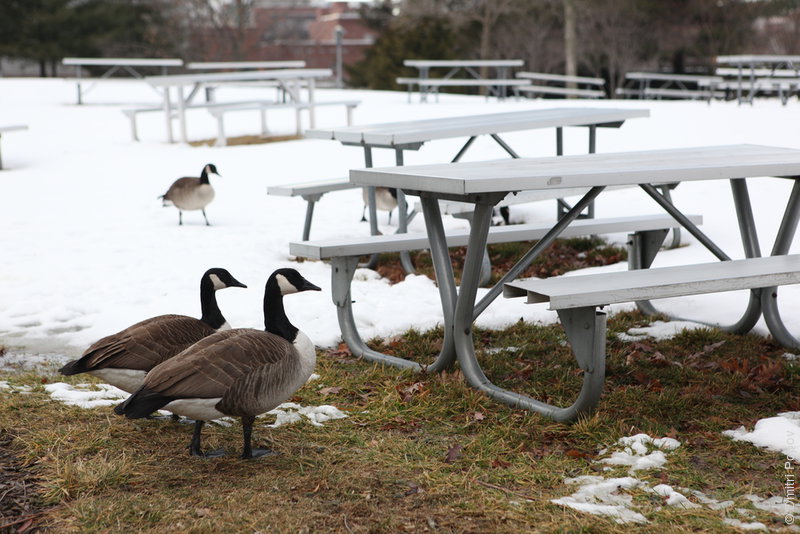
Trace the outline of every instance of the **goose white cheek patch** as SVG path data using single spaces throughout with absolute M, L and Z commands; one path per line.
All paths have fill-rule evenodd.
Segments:
M 276 279 L 283 295 L 293 294 L 298 292 L 297 288 L 290 282 L 286 278 L 284 275 L 279 274 L 276 275 Z
M 211 274 L 210 273 L 209 278 L 212 282 L 213 286 L 215 290 L 219 290 L 227 287 L 227 285 L 215 274 Z

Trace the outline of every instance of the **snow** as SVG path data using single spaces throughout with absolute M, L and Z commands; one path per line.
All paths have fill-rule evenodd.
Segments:
M 681 445 L 678 441 L 672 438 L 661 438 L 655 439 L 645 434 L 638 434 L 633 436 L 621 438 L 618 443 L 624 450 L 614 452 L 609 458 L 601 460 L 604 464 L 619 466 L 630 466 L 629 473 L 634 475 L 635 471 L 664 467 L 667 460 L 665 454 L 662 450 L 657 450 L 650 452 L 648 447 L 672 451 Z
M 199 316 L 198 284 L 201 274 L 212 265 L 226 268 L 249 288 L 217 293 L 223 313 L 233 327 L 260 327 L 263 323 L 261 303 L 264 282 L 274 269 L 293 265 L 324 291 L 303 293 L 286 298 L 287 314 L 319 347 L 334 347 L 341 337 L 331 300 L 329 265 L 319 262 L 296 263 L 288 254 L 288 243 L 300 237 L 305 210 L 302 199 L 266 196 L 266 186 L 296 181 L 341 177 L 364 164 L 362 150 L 332 141 L 309 139 L 249 146 L 214 147 L 167 143 L 160 113 L 139 116 L 140 142 L 132 142 L 123 108 L 159 103 L 156 93 L 135 79 L 109 81 L 96 85 L 82 107 L 74 104 L 75 87 L 71 79 L 0 79 L 0 123 L 29 125 L 29 129 L 2 136 L 4 170 L 0 171 L 0 245 L 0 341 L 12 353 L 77 356 L 92 342 L 142 319 L 167 312 Z M 763 100 L 750 107 L 729 103 L 606 101 L 498 101 L 442 94 L 439 103 L 408 103 L 404 92 L 350 91 L 319 89 L 318 100 L 361 99 L 354 120 L 363 123 L 569 106 L 648 108 L 652 116 L 598 131 L 598 152 L 743 143 L 800 147 L 795 131 L 800 108 Z M 393 336 L 412 328 L 426 330 L 443 322 L 435 283 L 418 275 L 394 285 L 362 271 L 353 282 L 354 314 L 363 337 Z M 678 206 L 704 216 L 703 230 L 733 257 L 743 257 L 727 181 L 684 183 L 672 193 Z M 184 226 L 178 226 L 176 209 L 162 207 L 157 199 L 177 177 L 198 174 L 208 161 L 216 164 L 222 177 L 213 181 L 217 196 L 206 211 L 213 226 L 205 227 L 199 212 L 186 212 Z M 328 194 L 316 205 L 312 239 L 365 235 L 368 225 L 359 222 L 362 207 L 361 192 L 351 190 Z M 725 323 L 734 323 L 746 303 L 746 293 L 737 293 L 662 300 L 656 304 L 670 313 Z M 787 179 L 750 180 L 762 249 L 769 251 L 791 184 Z M 524 300 L 498 298 L 477 321 L 480 327 L 499 328 L 522 319 L 547 323 L 557 319 L 544 305 L 525 305 Z M 635 188 L 601 194 L 596 207 L 598 216 L 658 212 L 657 205 Z M 509 133 L 503 138 L 523 156 L 553 155 L 555 144 L 552 130 Z M 465 140 L 434 141 L 405 155 L 406 165 L 449 161 Z M 658 254 L 655 266 L 714 260 L 691 236 L 683 237 L 688 246 Z M 781 287 L 780 307 L 790 332 L 800 332 L 800 287 Z M 549 201 L 512 207 L 512 219 L 529 222 L 551 221 L 555 210 Z M 213 117 L 201 110 L 189 111 L 188 130 L 191 139 L 211 139 L 216 131 Z M 258 114 L 238 113 L 225 118 L 231 136 L 259 131 Z M 478 139 L 464 160 L 506 158 L 503 150 L 490 139 Z M 565 152 L 584 153 L 588 142 L 585 128 L 565 129 Z M 279 111 L 269 114 L 270 126 L 276 135 L 293 132 L 293 113 Z M 318 109 L 317 126 L 339 126 L 345 117 L 341 109 L 326 107 Z M 250 98 L 257 88 L 219 90 L 219 99 Z M 393 151 L 375 150 L 375 165 L 394 165 Z M 446 228 L 467 228 L 464 221 L 446 217 Z M 423 217 L 412 221 L 411 231 L 424 231 Z M 385 213 L 379 214 L 382 231 L 391 232 Z M 624 264 L 589 270 L 622 270 Z M 611 235 L 613 242 L 624 243 L 626 235 Z M 762 321 L 755 331 L 767 333 Z M 625 303 L 610 310 L 631 309 Z M 797 239 L 791 252 L 800 251 Z
M 8 349 L 0 359 L 1 368 L 24 368 L 38 361 L 57 362 L 76 357 L 92 342 L 148 317 L 171 312 L 199 317 L 199 278 L 209 267 L 225 267 L 249 288 L 218 292 L 219 305 L 231 326 L 261 328 L 263 287 L 273 269 L 293 266 L 324 291 L 295 294 L 284 301 L 290 319 L 320 347 L 335 347 L 341 339 L 330 289 L 330 265 L 317 261 L 297 262 L 288 255 L 289 242 L 300 239 L 306 206 L 302 199 L 266 196 L 268 185 L 345 176 L 349 169 L 364 167 L 363 151 L 331 141 L 308 139 L 257 145 L 217 147 L 167 143 L 161 114 L 144 114 L 138 118 L 140 142 L 132 142 L 124 107 L 159 104 L 159 97 L 141 81 L 115 80 L 96 85 L 83 106 L 74 105 L 75 85 L 69 80 L 1 78 L 0 83 L 0 124 L 27 124 L 29 129 L 2 136 L 3 168 L 0 175 L 0 344 Z M 317 100 L 361 99 L 353 118 L 360 124 L 567 106 L 649 108 L 651 116 L 598 132 L 597 151 L 602 152 L 749 143 L 799 148 L 800 105 L 781 106 L 777 99 L 739 106 L 735 102 L 543 101 L 487 101 L 479 97 L 440 95 L 440 103 L 408 103 L 405 92 L 320 90 Z M 352 284 L 355 320 L 364 339 L 432 328 L 443 322 L 436 284 L 422 275 L 391 285 L 371 271 L 359 270 Z M 734 259 L 744 257 L 727 181 L 682 183 L 671 195 L 679 208 L 704 215 L 703 231 Z M 578 490 L 588 495 L 608 494 L 610 502 L 563 498 L 565 502 L 638 523 L 643 514 L 614 509 L 629 502 L 618 490 L 636 473 L 663 466 L 674 449 L 672 442 L 636 438 L 601 463 L 628 467 L 631 476 L 616 481 L 594 480 L 598 490 Z M 360 191 L 328 193 L 316 206 L 311 239 L 366 235 Z M 199 212 L 187 212 L 180 227 L 175 208 L 163 208 L 158 198 L 178 176 L 198 176 L 205 163 L 215 163 L 222 177 L 213 181 L 217 196 L 206 211 L 213 226 L 206 227 Z M 735 322 L 746 306 L 747 291 L 660 300 L 656 306 L 672 315 L 728 324 Z M 790 180 L 767 178 L 748 181 L 762 250 L 770 251 L 791 186 Z M 543 305 L 525 305 L 524 300 L 499 298 L 476 321 L 481 328 L 501 328 L 520 320 L 553 324 L 558 317 Z M 656 213 L 660 210 L 642 191 L 632 188 L 601 194 L 596 203 L 597 217 Z M 752 432 L 733 430 L 729 436 L 798 457 L 797 442 L 788 450 L 777 442 L 783 432 L 798 430 L 797 417 L 784 415 L 759 422 Z M 556 151 L 553 130 L 508 133 L 502 137 L 523 156 L 550 156 Z M 684 231 L 683 247 L 658 253 L 654 267 L 713 261 L 714 257 Z M 450 161 L 465 139 L 435 141 L 404 155 L 408 165 Z M 800 335 L 800 286 L 781 287 L 779 306 L 789 331 Z M 513 222 L 550 222 L 556 210 L 550 201 L 511 207 Z M 113 402 L 113 391 L 102 388 L 80 391 L 58 386 L 51 393 L 82 404 Z M 644 486 L 676 505 L 686 505 L 686 496 L 707 507 L 727 505 L 691 490 Z M 188 112 L 190 139 L 214 138 L 216 121 L 203 110 Z M 259 114 L 237 113 L 225 118 L 230 137 L 259 131 Z M 339 416 L 333 409 L 288 407 L 277 418 L 297 419 L 299 413 L 314 425 Z M 476 141 L 463 161 L 507 158 L 503 150 L 488 138 Z M 564 130 L 565 153 L 585 153 L 588 133 L 582 127 Z M 276 111 L 268 117 L 273 134 L 293 133 L 293 112 Z M 344 110 L 324 106 L 317 113 L 318 127 L 342 125 Z M 694 324 L 658 324 L 628 334 L 662 337 Z M 257 88 L 229 88 L 218 91 L 219 100 L 261 97 Z M 375 166 L 394 165 L 394 152 L 375 150 Z M 466 228 L 466 221 L 445 217 L 445 228 Z M 410 231 L 425 231 L 422 216 L 411 222 Z M 384 233 L 395 231 L 381 212 L 379 224 Z M 575 273 L 624 270 L 620 264 Z M 633 303 L 610 306 L 611 312 L 633 308 Z M 611 241 L 623 245 L 626 235 L 609 235 Z M 754 332 L 764 335 L 768 332 L 761 319 Z M 800 240 L 794 239 L 790 252 L 800 253 Z
M 775 417 L 771 417 L 759 420 L 755 425 L 753 430 L 749 432 L 743 426 L 734 430 L 725 431 L 722 433 L 736 441 L 742 441 L 749 442 L 756 446 L 780 453 L 800 464 L 800 412 L 784 412 Z
M 128 397 L 128 393 L 111 385 L 82 383 L 73 385 L 59 382 L 44 385 L 44 389 L 52 399 L 68 405 L 88 409 L 111 406 L 115 406 Z M 321 426 L 328 421 L 347 417 L 346 413 L 332 405 L 306 406 L 291 402 L 287 402 L 261 416 L 270 415 L 276 416 L 276 422 L 265 426 L 275 428 L 288 424 L 293 424 L 306 420 L 314 426 Z M 30 387 L 18 387 L 10 386 L 6 381 L 0 381 L 0 390 L 8 390 L 24 392 L 30 391 Z M 228 418 L 223 418 L 229 421 L 219 420 L 214 421 L 224 425 L 234 419 Z
M 673 438 L 654 438 L 644 433 L 620 438 L 614 446 L 617 450 L 601 450 L 598 456 L 611 455 L 597 459 L 594 463 L 605 464 L 604 470 L 609 471 L 615 466 L 631 466 L 626 477 L 605 477 L 597 475 L 588 475 L 565 479 L 563 483 L 578 486 L 577 490 L 568 496 L 551 500 L 552 503 L 584 513 L 606 516 L 621 524 L 633 523 L 642 524 L 649 522 L 640 504 L 645 501 L 633 499 L 637 493 L 653 494 L 661 497 L 662 506 L 658 507 L 650 499 L 647 512 L 652 513 L 664 507 L 691 509 L 723 510 L 726 514 L 733 513 L 748 519 L 754 516 L 752 507 L 782 518 L 793 518 L 793 503 L 785 501 L 783 496 L 762 497 L 750 494 L 742 495 L 738 500 L 744 507 L 733 509 L 736 503 L 731 500 L 721 501 L 690 488 L 674 488 L 666 483 L 651 485 L 646 473 L 636 473 L 654 469 L 666 469 L 668 462 L 668 455 L 674 453 L 682 444 Z M 744 522 L 734 517 L 723 517 L 722 523 L 744 529 L 768 529 L 761 522 Z

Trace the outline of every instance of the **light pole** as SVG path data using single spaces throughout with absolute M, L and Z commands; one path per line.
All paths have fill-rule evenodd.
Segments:
M 343 54 L 343 36 L 345 32 L 344 28 L 340 24 L 335 27 L 336 59 L 336 88 L 343 88 L 342 56 Z

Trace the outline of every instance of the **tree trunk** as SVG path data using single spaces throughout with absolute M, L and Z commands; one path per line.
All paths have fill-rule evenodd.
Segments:
M 576 23 L 575 0 L 563 0 L 564 14 L 564 36 L 565 58 L 565 74 L 568 76 L 577 76 L 577 40 Z M 567 88 L 576 88 L 578 85 L 573 82 L 567 82 Z M 572 96 L 567 97 L 572 99 Z

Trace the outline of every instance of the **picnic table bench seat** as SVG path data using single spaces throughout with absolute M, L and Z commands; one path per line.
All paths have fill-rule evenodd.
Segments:
M 296 132 L 299 136 L 303 132 L 300 112 L 318 106 L 344 106 L 346 110 L 346 120 L 348 125 L 352 125 L 352 112 L 361 102 L 357 100 L 325 101 L 319 102 L 301 102 L 293 101 L 281 102 L 273 100 L 254 100 L 250 101 L 228 102 L 213 102 L 193 103 L 185 105 L 184 110 L 199 109 L 206 109 L 217 121 L 217 135 L 216 146 L 225 146 L 227 142 L 224 126 L 224 115 L 229 112 L 256 110 L 261 111 L 261 135 L 267 135 L 266 112 L 270 110 L 285 109 L 294 109 L 296 113 L 295 117 L 296 123 Z M 136 118 L 140 113 L 159 112 L 164 110 L 162 105 L 122 109 L 122 111 L 130 121 L 132 140 L 139 141 Z M 177 110 L 172 110 L 172 117 L 176 118 L 178 114 Z
M 217 135 L 216 146 L 225 146 L 227 142 L 224 126 L 224 114 L 231 112 L 250 111 L 255 110 L 259 111 L 261 116 L 261 134 L 265 137 L 268 133 L 266 117 L 266 112 L 270 110 L 285 109 L 295 109 L 296 136 L 302 135 L 302 128 L 301 111 L 308 110 L 313 107 L 334 106 L 341 106 L 345 108 L 347 126 L 352 126 L 353 110 L 362 102 L 358 100 L 338 100 L 336 101 L 318 101 L 312 102 L 304 101 L 268 102 L 264 101 L 246 102 L 236 102 L 220 105 L 209 106 L 208 111 L 217 121 Z
M 337 310 L 337 316 L 343 339 L 349 347 L 353 354 L 378 363 L 389 363 L 398 367 L 421 369 L 420 365 L 404 359 L 378 353 L 366 346 L 357 329 L 352 308 L 351 285 L 360 257 L 389 252 L 402 252 L 427 249 L 430 245 L 427 234 L 410 234 L 406 233 L 318 241 L 290 242 L 290 254 L 297 257 L 319 260 L 329 260 L 331 264 L 331 276 L 332 298 Z M 560 237 L 569 237 L 622 232 L 635 232 L 629 242 L 635 247 L 639 243 L 653 243 L 666 237 L 667 229 L 676 226 L 676 221 L 670 216 L 659 214 L 655 215 L 621 217 L 602 219 L 584 219 L 575 221 L 564 230 Z M 490 227 L 487 244 L 537 240 L 544 238 L 551 229 L 551 223 L 502 226 Z M 452 247 L 468 245 L 469 231 L 449 231 L 446 235 L 447 246 Z M 702 216 L 690 215 L 691 220 L 697 224 L 702 223 Z M 632 254 L 638 256 L 640 251 L 632 250 Z
M 549 302 L 549 309 L 557 311 L 579 366 L 584 372 L 583 386 L 574 405 L 564 408 L 537 401 L 537 411 L 558 421 L 567 421 L 590 414 L 597 405 L 602 392 L 605 374 L 606 313 L 598 309 L 610 304 L 747 289 L 760 291 L 762 301 L 776 298 L 776 286 L 800 283 L 800 255 L 782 255 L 698 264 L 576 276 L 565 276 L 542 279 L 515 280 L 504 285 L 503 293 L 506 298 L 526 297 L 528 303 Z
M 0 125 L 0 139 L 2 139 L 2 134 L 8 132 L 25 130 L 29 129 L 27 125 L 15 124 L 17 125 Z M 0 152 L 0 171 L 3 167 L 2 162 L 2 155 Z
M 524 94 L 539 96 L 547 94 L 561 96 L 575 96 L 583 98 L 602 98 L 606 96 L 603 89 L 606 81 L 602 78 L 564 75 L 556 74 L 523 71 L 515 73 L 517 78 L 531 80 L 531 85 L 518 86 L 514 88 L 517 95 Z M 575 87 L 569 87 L 571 83 Z
M 271 195 L 291 197 L 299 196 L 307 202 L 306 214 L 305 219 L 302 237 L 303 242 L 309 239 L 315 204 L 321 199 L 323 195 L 330 192 L 359 188 L 362 187 L 349 181 L 347 177 L 341 178 L 271 186 L 267 187 L 267 194 Z
M 164 111 L 163 105 L 149 105 L 122 109 L 122 113 L 130 120 L 132 140 L 138 141 L 138 131 L 136 119 L 138 115 L 143 113 L 160 112 Z M 186 110 L 197 109 L 209 109 L 228 105 L 231 103 L 221 102 L 204 102 L 202 103 L 192 103 L 184 105 Z M 237 102 L 240 104 L 246 104 L 269 103 L 275 101 L 269 100 L 254 100 L 250 101 Z M 178 114 L 177 109 L 172 109 L 172 118 L 176 118 Z
M 419 87 L 421 93 L 425 93 L 430 90 L 432 90 L 438 102 L 439 88 L 444 87 L 485 87 L 489 88 L 491 93 L 501 99 L 505 97 L 505 93 L 501 88 L 516 88 L 532 84 L 530 80 L 496 78 L 488 79 L 462 78 L 422 78 L 398 77 L 395 82 L 400 85 L 404 85 L 408 86 L 409 102 L 415 85 Z

